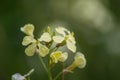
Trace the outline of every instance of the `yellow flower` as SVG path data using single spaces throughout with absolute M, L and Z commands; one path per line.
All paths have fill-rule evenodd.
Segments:
M 61 51 L 56 51 L 52 53 L 51 53 L 50 57 L 51 59 L 51 63 L 57 63 L 58 61 L 62 62 L 66 61 L 66 60 L 68 57 L 68 53 L 66 52 L 62 53 Z
M 52 39 L 48 38 L 50 37 L 45 35 L 48 33 L 43 33 L 43 34 L 40 39 L 43 39 L 41 40 L 37 39 L 39 40 L 34 39 L 33 30 L 34 32 L 34 26 L 32 24 L 28 24 L 26 25 L 25 26 L 21 28 L 21 31 L 25 33 L 27 36 L 24 37 L 22 43 L 23 46 L 27 46 L 28 44 L 28 46 L 25 50 L 26 55 L 29 56 L 33 56 L 35 52 L 39 52 L 38 53 L 41 57 L 45 57 L 49 52 L 49 50 L 46 46 L 41 44 L 40 41 L 42 41 L 42 40 L 46 42 L 50 41 Z M 47 38 L 46 40 L 44 39 Z
M 71 71 L 75 68 L 77 67 L 80 68 L 84 68 L 86 65 L 86 61 L 85 57 L 82 53 L 78 52 L 77 52 L 74 58 L 74 59 L 73 63 L 65 70 Z
M 53 38 L 54 42 L 58 43 L 62 43 L 64 40 L 66 42 L 67 48 L 71 51 L 75 53 L 76 51 L 76 44 L 75 46 L 76 42 L 74 36 L 74 34 L 73 33 L 69 33 L 71 32 L 66 29 L 62 27 L 58 27 L 57 29 L 56 27 L 56 31 L 59 35 L 60 33 L 60 35 L 53 36 Z

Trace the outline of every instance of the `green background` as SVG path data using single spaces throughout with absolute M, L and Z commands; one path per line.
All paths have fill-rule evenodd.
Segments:
M 28 72 L 31 68 L 35 68 L 35 72 L 31 76 L 31 80 L 47 80 L 46 74 L 44 71 L 43 67 L 40 66 L 38 58 L 35 56 L 31 57 L 27 57 L 24 52 L 25 46 L 24 48 L 21 44 L 24 34 L 20 31 L 20 27 L 21 27 L 28 23 L 31 23 L 35 25 L 35 35 L 40 36 L 37 34 L 42 32 L 41 31 L 47 26 L 64 26 L 71 30 L 72 31 L 74 31 L 77 43 L 77 51 L 81 51 L 86 56 L 87 62 L 87 66 L 83 69 L 75 69 L 73 74 L 69 74 L 65 76 L 65 80 L 120 80 L 120 1 L 118 0 L 0 0 L 0 80 L 9 80 L 11 79 L 11 75 L 18 72 L 22 74 L 24 74 Z M 59 66 L 53 70 L 54 75 L 59 70 Z

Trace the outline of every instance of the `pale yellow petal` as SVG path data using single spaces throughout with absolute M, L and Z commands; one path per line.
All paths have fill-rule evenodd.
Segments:
M 69 53 L 66 52 L 62 53 L 62 55 L 59 59 L 59 61 L 63 62 L 67 60 L 68 56 L 68 54 Z
M 38 44 L 38 48 L 40 49 L 37 50 L 39 54 L 41 57 L 45 57 L 49 52 L 49 49 L 45 46 L 41 44 Z
M 21 27 L 21 31 L 25 33 L 25 34 L 29 36 L 33 36 L 34 26 L 33 24 L 27 24 L 23 27 Z
M 39 40 L 40 41 L 50 42 L 51 40 L 51 36 L 48 32 L 44 32 L 46 33 L 43 33 Z
M 59 27 L 55 29 L 57 33 L 58 32 L 60 35 L 61 33 L 64 37 L 66 35 L 66 31 L 68 35 L 70 33 L 71 32 L 66 29 L 67 28 Z
M 33 56 L 36 50 L 36 44 L 34 43 L 30 45 L 25 49 L 25 52 L 28 57 L 29 56 Z
M 76 47 L 74 43 L 73 43 L 69 40 L 67 40 L 67 48 L 74 53 L 76 52 Z
M 22 45 L 25 46 L 26 46 L 32 42 L 33 42 L 37 41 L 31 36 L 26 36 L 23 38 Z
M 53 36 L 53 38 L 54 42 L 59 43 L 61 43 L 64 39 L 64 37 L 60 36 Z
M 74 63 L 76 66 L 80 68 L 84 68 L 86 65 L 86 61 L 85 57 L 82 53 L 78 52 L 77 52 L 74 58 Z
M 68 36 L 68 40 L 70 40 L 74 45 L 76 42 L 74 36 L 71 34 L 69 35 Z

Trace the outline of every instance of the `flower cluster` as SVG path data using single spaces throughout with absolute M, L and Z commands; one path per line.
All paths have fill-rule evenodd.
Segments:
M 27 35 L 23 38 L 22 45 L 24 46 L 28 46 L 25 50 L 26 55 L 29 56 L 33 56 L 35 52 L 38 52 L 40 56 L 44 57 L 49 53 L 49 49 L 44 45 L 39 42 L 45 41 L 46 42 L 50 42 L 51 41 L 51 37 L 49 33 L 47 32 L 43 33 L 41 37 L 39 39 L 35 39 L 33 34 L 34 30 L 34 26 L 32 24 L 28 24 L 26 25 L 25 26 L 21 28 L 21 31 L 25 33 Z
M 83 54 L 80 52 L 76 52 L 76 43 L 74 35 L 74 32 L 71 32 L 65 28 L 61 27 L 59 27 L 55 28 L 52 32 L 51 29 L 52 28 L 48 27 L 46 28 L 42 35 L 38 38 L 37 39 L 35 38 L 33 32 L 34 34 L 34 25 L 32 24 L 26 24 L 25 26 L 21 27 L 21 31 L 27 35 L 23 38 L 22 44 L 23 46 L 27 46 L 25 50 L 25 54 L 28 56 L 34 56 L 32 55 L 37 54 L 40 58 L 41 56 L 41 61 L 42 59 L 42 57 L 46 57 L 47 55 L 49 62 L 47 63 L 51 64 L 55 64 L 59 62 L 64 62 L 68 59 L 69 55 L 69 53 L 65 51 L 62 51 L 57 48 L 65 46 L 69 49 L 67 50 L 69 50 L 75 54 L 74 59 L 74 60 L 71 65 L 66 68 L 64 68 L 62 72 L 64 73 L 65 71 L 65 73 L 71 71 L 75 68 L 77 67 L 80 68 L 84 68 L 86 64 L 86 60 L 84 54 Z M 49 71 L 50 70 L 46 69 L 44 61 L 43 62 L 42 60 L 43 65 L 48 73 L 48 75 L 50 75 Z M 51 80 L 53 79 L 49 77 L 50 80 Z M 54 80 L 58 79 L 56 78 L 54 79 L 52 80 Z

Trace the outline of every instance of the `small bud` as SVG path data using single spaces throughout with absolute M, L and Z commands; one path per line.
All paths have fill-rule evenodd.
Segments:
M 25 77 L 18 73 L 12 75 L 12 80 L 25 80 Z
M 72 32 L 71 35 L 74 36 L 74 32 Z
M 74 63 L 77 67 L 82 68 L 84 68 L 86 65 L 86 60 L 84 54 L 83 54 L 79 52 L 77 52 L 74 58 Z
M 50 33 L 51 32 L 51 28 L 48 26 L 45 31 L 46 32 Z

